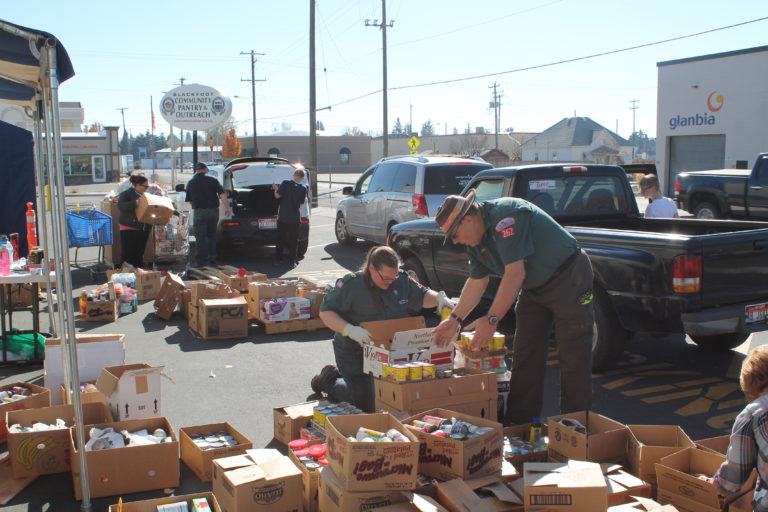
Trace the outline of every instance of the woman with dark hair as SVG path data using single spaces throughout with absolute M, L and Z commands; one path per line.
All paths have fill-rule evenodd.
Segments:
M 334 287 L 326 296 L 320 310 L 320 317 L 326 325 L 335 332 L 333 343 L 336 366 L 328 365 L 312 379 L 312 389 L 317 393 L 325 392 L 331 400 L 349 402 L 368 412 L 372 412 L 374 407 L 374 392 L 372 376 L 363 372 L 363 344 L 371 341 L 371 334 L 359 324 L 363 322 L 394 319 L 407 317 L 410 311 L 417 312 L 424 308 L 451 308 L 455 305 L 441 292 L 432 291 L 411 279 L 405 271 L 399 269 L 402 261 L 394 250 L 386 246 L 377 246 L 370 250 L 361 269 L 337 280 Z
M 137 201 L 146 191 L 149 185 L 146 177 L 142 175 L 132 174 L 129 179 L 131 186 L 118 196 L 119 222 L 120 236 L 123 261 L 129 263 L 135 267 L 143 266 L 143 257 L 151 226 L 138 221 L 136 214 Z

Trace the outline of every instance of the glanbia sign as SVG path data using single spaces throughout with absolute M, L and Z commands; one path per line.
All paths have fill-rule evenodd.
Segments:
M 670 130 L 674 130 L 679 127 L 712 125 L 716 124 L 717 118 L 714 114 L 722 109 L 724 104 L 724 96 L 717 91 L 713 91 L 707 96 L 706 105 L 707 111 L 690 115 L 677 115 L 670 118 L 668 122 Z
M 198 84 L 178 86 L 165 94 L 160 103 L 160 112 L 164 119 L 173 126 L 185 130 L 208 130 L 226 121 L 231 116 L 232 108 L 231 100 L 212 87 Z

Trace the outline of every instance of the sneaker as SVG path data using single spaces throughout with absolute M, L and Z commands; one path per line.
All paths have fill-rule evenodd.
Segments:
M 322 368 L 319 374 L 316 374 L 311 380 L 311 388 L 315 393 L 319 394 L 324 391 L 323 382 L 329 379 L 334 373 L 338 375 L 338 371 L 334 365 L 327 365 Z

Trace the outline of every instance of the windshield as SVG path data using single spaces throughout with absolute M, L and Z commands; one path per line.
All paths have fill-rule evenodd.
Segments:
M 530 179 L 524 186 L 525 194 L 524 198 L 540 207 L 551 215 L 586 214 L 599 212 L 608 213 L 625 213 L 628 209 L 625 194 L 624 181 L 618 177 L 575 175 L 571 176 L 536 179 Z
M 448 195 L 459 194 L 478 172 L 485 169 L 491 168 L 493 166 L 480 164 L 453 164 L 451 165 L 435 165 L 425 167 L 424 194 Z

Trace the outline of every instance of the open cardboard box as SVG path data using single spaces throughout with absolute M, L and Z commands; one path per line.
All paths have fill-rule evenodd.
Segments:
M 327 417 L 326 423 L 327 445 L 326 458 L 345 491 L 408 490 L 415 489 L 420 444 L 418 438 L 391 415 L 387 413 Z M 360 427 L 382 432 L 395 429 L 408 438 L 409 442 L 395 443 L 350 441 L 347 437 L 354 437 Z
M 91 425 L 86 426 L 86 443 L 90 438 L 90 431 L 92 427 L 102 428 L 111 427 L 117 432 L 124 430 L 131 432 L 146 429 L 151 433 L 158 428 L 164 429 L 173 442 L 139 446 L 130 446 L 85 452 L 91 497 L 105 497 L 159 489 L 179 487 L 179 444 L 175 433 L 167 418 L 157 417 Z M 83 447 L 76 446 L 74 438 L 74 429 L 69 429 L 73 484 L 76 500 L 82 499 L 81 493 L 79 452 Z
M 319 401 L 312 401 L 286 406 L 273 408 L 274 438 L 280 442 L 286 445 L 292 440 L 300 438 L 300 429 L 307 426 L 312 418 L 314 409 L 319 403 Z
M 608 487 L 600 465 L 590 462 L 572 460 L 566 463 L 527 463 L 524 467 L 524 498 L 525 510 L 535 510 L 555 505 L 557 510 L 567 510 L 571 512 L 596 512 L 606 510 L 608 505 Z
M 181 299 L 181 294 L 187 287 L 180 277 L 173 273 L 169 272 L 163 281 L 154 304 L 155 314 L 166 321 L 170 319 Z
M 418 361 L 431 363 L 435 365 L 436 369 L 451 369 L 453 365 L 453 345 L 441 348 L 435 344 L 433 328 L 425 328 L 425 321 L 423 317 L 407 317 L 405 318 L 361 323 L 361 326 L 370 332 L 372 336 L 372 342 L 363 345 L 363 371 L 377 377 L 382 377 L 383 364 L 405 363 Z
M 719 493 L 713 484 L 698 478 L 692 474 L 714 475 L 725 459 L 724 455 L 693 448 L 687 448 L 661 458 L 655 465 L 657 480 L 659 500 L 663 503 L 670 503 L 684 510 L 689 510 L 697 512 L 718 512 L 721 508 L 721 501 Z
M 535 451 L 524 454 L 520 453 L 512 455 L 504 455 L 504 459 L 513 465 L 518 471 L 522 472 L 524 463 L 529 462 L 546 462 L 548 459 L 548 452 L 546 448 L 539 451 Z M 503 428 L 503 436 L 509 438 L 516 437 L 526 442 L 530 439 L 531 423 L 509 426 Z M 548 427 L 547 423 L 542 423 L 541 428 L 541 437 L 548 437 Z
M 224 510 L 228 512 L 292 512 L 302 509 L 302 485 L 301 472 L 292 461 L 275 450 L 248 450 L 248 455 L 240 455 L 213 460 L 213 491 Z
M 663 505 L 650 498 L 638 497 L 634 497 L 635 502 L 609 507 L 607 512 L 679 512 L 678 509 L 671 505 Z
M 173 202 L 170 198 L 148 193 L 144 193 L 139 199 L 136 206 L 136 217 L 139 222 L 155 225 L 167 225 L 170 221 L 174 213 L 175 209 Z
M 620 464 L 626 464 L 627 454 L 627 426 L 590 410 L 548 417 L 548 429 L 549 435 L 548 456 L 551 461 L 565 462 L 572 459 L 595 462 L 612 462 Z M 586 427 L 588 433 L 582 434 L 558 422 L 565 417 L 576 420 Z
M 499 477 L 485 477 L 471 480 L 455 479 L 437 483 L 437 494 L 440 504 L 452 512 L 492 512 L 523 511 L 523 485 L 516 485 L 516 492 L 503 483 Z M 523 483 L 521 479 L 513 483 Z
M 455 478 L 468 479 L 500 474 L 502 463 L 502 425 L 496 422 L 444 409 L 434 409 L 403 419 L 403 424 L 417 437 L 421 444 L 419 455 L 418 473 L 444 480 Z M 493 429 L 481 436 L 464 440 L 458 440 L 447 437 L 443 438 L 430 433 L 423 432 L 410 425 L 412 421 L 421 419 L 425 415 L 446 418 L 454 418 L 481 427 L 487 427 Z
M 404 502 L 377 508 L 377 512 L 449 512 L 431 497 L 409 492 L 402 492 L 406 499 Z
M 108 512 L 157 512 L 157 507 L 162 505 L 186 502 L 189 510 L 192 510 L 192 499 L 206 498 L 211 512 L 221 512 L 221 510 L 215 496 L 211 491 L 202 493 L 182 495 L 132 502 L 123 502 L 119 504 L 110 505 Z
M 730 440 L 730 436 L 726 434 L 726 435 L 710 438 L 703 439 L 695 441 L 696 447 L 702 450 L 726 455 Z
M 8 431 L 6 423 L 6 417 L 7 413 L 14 411 L 47 407 L 51 405 L 51 394 L 49 390 L 43 387 L 23 382 L 14 382 L 12 383 L 0 386 L 0 391 L 11 389 L 16 386 L 24 387 L 34 393 L 26 398 L 16 401 L 4 403 L 0 403 L 0 442 L 6 441 Z
M 212 463 L 213 459 L 231 456 L 244 453 L 253 447 L 253 443 L 229 423 L 225 422 L 187 427 L 182 427 L 179 431 L 181 458 L 184 462 L 202 482 L 212 482 Z M 208 450 L 204 450 L 195 444 L 191 437 L 203 433 L 212 433 L 222 431 L 233 437 L 238 444 Z
M 106 405 L 106 398 L 103 392 L 96 389 L 91 391 L 80 391 L 80 399 L 82 404 L 91 403 L 102 403 Z M 68 404 L 72 403 L 69 394 L 62 383 L 59 387 L 60 393 L 60 399 L 62 404 Z M 95 387 L 96 381 L 81 382 L 80 385 L 89 384 L 93 384 Z
M 14 478 L 33 477 L 70 471 L 69 428 L 53 430 L 15 433 L 8 432 L 7 445 L 10 456 Z M 57 419 L 63 419 L 69 427 L 74 426 L 74 405 L 56 405 L 49 407 L 9 411 L 7 415 L 8 425 L 18 424 L 24 427 L 30 427 L 35 423 L 55 424 Z M 104 403 L 85 403 L 82 407 L 84 424 L 112 422 L 112 416 Z
M 164 367 L 153 367 L 145 363 L 108 367 L 104 367 L 97 381 L 96 386 L 105 395 L 108 406 L 114 418 L 118 421 L 157 417 L 161 414 L 161 377 Z
M 656 482 L 655 464 L 663 457 L 688 447 L 695 448 L 695 444 L 679 426 L 669 425 L 630 425 L 628 435 L 628 457 L 631 470 L 634 475 L 655 486 Z
M 338 478 L 331 468 L 326 466 L 319 472 L 318 491 L 318 507 L 321 512 L 358 512 L 366 510 L 381 510 L 382 507 L 405 502 L 406 498 L 403 492 L 394 490 L 387 491 L 383 490 L 352 492 L 345 491 Z

